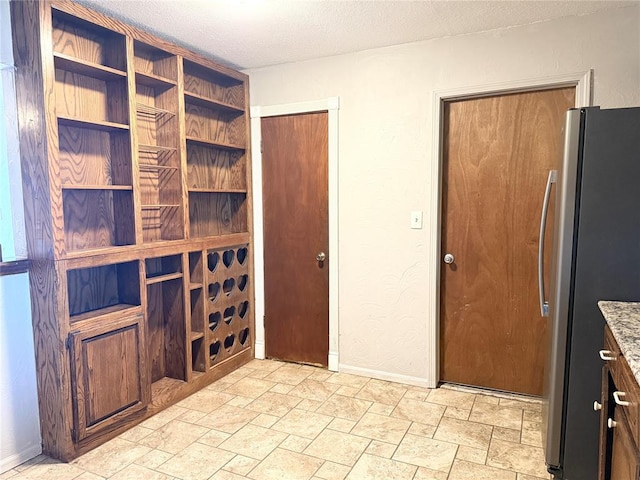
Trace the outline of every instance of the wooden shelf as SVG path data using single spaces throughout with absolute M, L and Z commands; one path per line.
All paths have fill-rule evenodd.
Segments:
M 149 87 L 155 88 L 162 87 L 169 88 L 177 85 L 177 82 L 161 76 L 146 72 L 135 71 L 136 82 Z
M 202 284 L 200 283 L 190 283 L 189 288 L 189 289 L 193 291 L 193 290 L 197 290 L 202 288 Z
M 133 187 L 129 185 L 95 185 L 73 184 L 62 184 L 62 190 L 103 190 L 132 191 Z
M 137 103 L 137 113 L 145 115 L 153 116 L 158 119 L 167 116 L 174 117 L 175 113 L 170 111 L 155 107 L 145 104 L 141 103 Z
M 246 194 L 248 190 L 244 189 L 220 189 L 198 188 L 190 188 L 187 190 L 191 193 L 221 193 L 242 194 Z
M 185 101 L 196 105 L 211 109 L 224 111 L 229 113 L 233 113 L 238 115 L 246 113 L 243 107 L 239 107 L 231 104 L 212 99 L 193 93 L 185 91 Z
M 54 64 L 56 68 L 107 81 L 114 80 L 121 80 L 126 78 L 126 73 L 123 71 L 99 64 L 72 57 L 61 53 L 54 52 Z
M 118 312 L 119 315 L 123 316 L 127 313 L 137 313 L 141 309 L 140 305 L 134 305 L 121 303 L 114 305 L 70 316 L 70 322 L 73 323 L 105 316 Z
M 176 148 L 156 145 L 138 144 L 138 149 L 140 152 L 151 153 L 174 152 L 177 150 Z
M 243 231 L 243 232 L 223 234 L 224 235 L 204 235 L 197 238 L 198 241 L 216 243 L 220 246 L 215 248 L 225 248 L 248 243 L 250 236 L 248 231 Z
M 146 279 L 146 284 L 149 285 L 163 282 L 171 280 L 178 279 L 183 277 L 183 272 L 177 272 L 173 273 L 148 277 Z
M 235 145 L 226 143 L 211 141 L 213 140 L 203 139 L 191 136 L 186 137 L 187 142 L 192 142 L 192 143 L 208 147 L 212 147 L 224 150 L 235 151 L 245 151 L 247 147 L 240 145 Z
M 175 402 L 174 398 L 178 396 L 178 392 L 185 386 L 186 382 L 175 378 L 168 377 L 164 377 L 154 381 L 151 385 L 151 398 L 154 405 L 166 405 Z
M 175 204 L 156 204 L 152 205 L 143 205 L 140 207 L 144 210 L 152 210 L 164 208 L 177 208 L 181 207 L 181 205 Z
M 204 333 L 202 332 L 191 332 L 191 333 L 190 337 L 192 342 L 199 339 L 204 338 Z
M 59 124 L 79 128 L 85 128 L 110 132 L 123 132 L 130 130 L 128 125 L 113 122 L 93 120 L 89 120 L 58 115 L 58 120 Z
M 125 254 L 128 252 L 135 252 L 138 247 L 136 245 L 128 244 L 126 245 L 109 246 L 101 247 L 96 247 L 79 250 L 73 250 L 67 251 L 63 258 L 67 259 L 76 259 L 101 255 L 108 255 Z
M 142 170 L 178 170 L 179 168 L 180 167 L 173 166 L 169 166 L 157 165 L 153 164 L 139 163 L 139 168 Z

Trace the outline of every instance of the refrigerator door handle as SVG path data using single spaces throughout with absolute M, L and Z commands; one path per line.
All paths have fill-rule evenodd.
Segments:
M 557 181 L 557 171 L 552 169 L 549 173 L 546 185 L 541 215 L 538 252 L 538 276 L 539 298 L 541 315 L 544 317 L 548 317 L 549 313 L 549 303 L 546 299 L 546 296 L 544 282 L 544 244 L 547 220 L 548 211 L 551 195 L 552 185 Z

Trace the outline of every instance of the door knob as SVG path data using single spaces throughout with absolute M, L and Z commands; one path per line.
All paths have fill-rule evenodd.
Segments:
M 448 264 L 452 264 L 455 260 L 455 258 L 453 254 L 448 253 L 444 255 L 443 259 L 444 263 Z
M 617 426 L 617 422 L 612 419 L 613 418 L 608 418 L 607 425 L 609 429 L 615 428 Z
M 319 252 L 316 256 L 316 260 L 319 262 L 324 262 L 326 258 L 326 254 L 323 252 Z
M 598 411 L 602 409 L 602 405 L 597 401 L 594 401 L 593 406 L 594 411 Z

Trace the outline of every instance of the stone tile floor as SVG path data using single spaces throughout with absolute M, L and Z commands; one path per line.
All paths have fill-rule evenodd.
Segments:
M 0 475 L 0 480 L 96 480 L 108 478 L 115 480 L 227 480 L 242 479 L 265 480 L 445 480 L 523 480 L 550 479 L 545 470 L 541 445 L 541 402 L 528 398 L 449 388 L 429 389 L 328 371 L 312 367 L 271 361 L 254 361 L 68 464 L 58 462 L 42 455 Z

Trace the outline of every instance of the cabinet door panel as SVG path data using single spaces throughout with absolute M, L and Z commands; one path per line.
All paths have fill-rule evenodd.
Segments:
M 628 402 L 630 404 L 619 408 L 624 412 L 627 419 L 633 440 L 636 445 L 640 444 L 640 428 L 639 424 L 640 416 L 640 389 L 625 358 L 621 355 L 616 369 L 619 373 L 618 375 L 619 379 L 616 382 L 616 390 L 623 393 L 621 400 Z
M 614 385 L 609 367 L 605 364 L 602 369 L 602 385 L 600 417 L 599 463 L 598 474 L 598 480 L 607 480 L 610 476 L 611 441 L 613 432 L 608 428 L 607 423 L 608 418 L 613 416 L 613 403 L 610 402 L 611 398 L 610 388 Z
M 71 333 L 71 357 L 73 377 L 73 404 L 76 441 L 106 429 L 145 408 L 149 401 L 149 386 L 143 350 L 144 342 L 141 316 L 135 316 L 107 325 Z
M 638 457 L 638 452 L 632 439 L 628 422 L 625 415 L 622 414 L 618 406 L 615 410 L 615 419 L 617 423 L 613 434 L 611 460 L 611 467 L 610 480 L 638 480 L 640 465 L 640 460 Z

